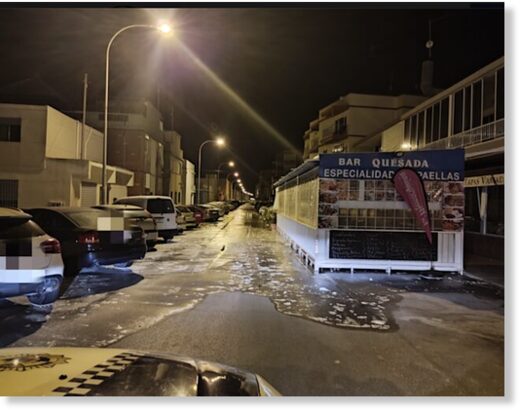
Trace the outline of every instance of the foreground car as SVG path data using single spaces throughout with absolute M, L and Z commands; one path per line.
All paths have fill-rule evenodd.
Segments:
M 244 370 L 215 363 L 164 354 L 152 354 L 139 351 L 105 348 L 39 348 L 30 347 L 0 349 L 0 396 L 280 396 L 278 392 L 260 376 Z
M 29 301 L 35 305 L 44 305 L 52 303 L 58 298 L 64 270 L 59 241 L 46 234 L 38 225 L 31 220 L 31 216 L 17 209 L 0 208 L 0 298 L 26 295 Z
M 67 275 L 74 275 L 83 268 L 99 265 L 111 265 L 116 264 L 127 266 L 134 260 L 141 259 L 146 255 L 146 245 L 142 229 L 136 226 L 126 228 L 124 218 L 115 218 L 107 211 L 90 208 L 66 207 L 32 208 L 26 211 L 33 216 L 33 220 L 37 223 L 49 234 L 60 241 Z

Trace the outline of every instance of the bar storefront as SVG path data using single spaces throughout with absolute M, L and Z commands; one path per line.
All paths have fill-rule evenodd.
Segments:
M 392 271 L 434 271 L 463 272 L 464 194 L 464 149 L 404 152 L 352 153 L 321 154 L 319 159 L 306 162 L 275 183 L 276 194 L 277 228 L 307 264 L 315 270 L 346 269 L 352 272 L 359 269 L 385 270 L 388 274 Z

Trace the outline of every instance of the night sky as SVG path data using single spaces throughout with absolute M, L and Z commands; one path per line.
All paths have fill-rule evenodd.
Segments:
M 198 145 L 216 132 L 227 135 L 231 152 L 205 146 L 204 168 L 216 168 L 217 163 L 232 158 L 238 161 L 247 189 L 253 192 L 257 171 L 270 167 L 277 151 L 292 146 L 303 152 L 302 135 L 320 108 L 349 93 L 419 94 L 420 65 L 427 56 L 428 19 L 433 19 L 433 59 L 435 63 L 434 87 L 447 87 L 504 54 L 504 13 L 502 4 L 489 5 L 475 3 L 471 6 L 407 4 L 401 6 L 341 4 L 284 8 L 169 8 L 143 9 L 138 7 L 49 9 L 39 8 L 0 9 L 0 47 L 2 58 L 0 70 L 0 97 L 3 90 L 13 90 L 20 81 L 37 77 L 49 85 L 64 102 L 62 110 L 81 110 L 83 73 L 89 73 L 89 108 L 93 109 L 102 101 L 104 84 L 104 55 L 107 42 L 113 33 L 125 25 L 170 20 L 176 28 L 176 38 L 161 38 L 159 33 L 139 29 L 122 34 L 113 45 L 111 71 L 111 97 L 145 97 L 155 103 L 159 102 L 166 126 L 170 125 L 173 111 L 174 128 L 182 134 L 185 157 L 196 163 Z M 256 117 L 233 97 L 232 92 L 241 97 L 256 113 Z M 197 56 L 215 76 L 203 69 L 189 56 Z

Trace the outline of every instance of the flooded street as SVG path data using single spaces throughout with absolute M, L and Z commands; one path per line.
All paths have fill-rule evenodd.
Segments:
M 173 242 L 159 245 L 141 261 L 126 269 L 108 268 L 86 270 L 71 282 L 64 294 L 50 311 L 34 309 L 22 298 L 0 302 L 0 342 L 2 346 L 107 346 L 168 352 L 211 360 L 246 368 L 264 376 L 284 394 L 429 395 L 498 394 L 503 391 L 503 298 L 501 289 L 453 275 L 438 279 L 407 274 L 347 273 L 337 272 L 314 275 L 302 264 L 276 231 L 258 225 L 249 206 L 244 206 L 215 224 L 209 224 L 174 238 Z

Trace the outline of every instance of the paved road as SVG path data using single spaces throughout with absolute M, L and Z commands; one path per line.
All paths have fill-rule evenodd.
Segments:
M 105 346 L 171 352 L 239 366 L 260 373 L 285 395 L 499 395 L 503 393 L 503 299 L 499 290 L 485 284 L 456 277 L 430 280 L 415 276 L 330 273 L 315 276 L 301 265 L 276 232 L 257 226 L 250 209 L 242 207 L 217 224 L 211 224 L 177 237 L 173 243 L 160 245 L 129 270 L 99 269 L 84 272 L 75 279 L 50 313 L 29 307 L 22 298 L 0 303 L 0 346 Z

